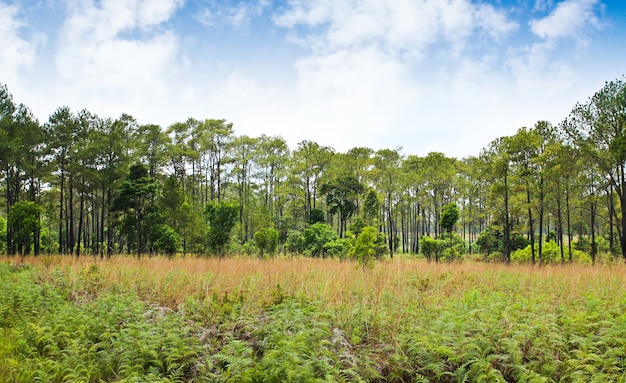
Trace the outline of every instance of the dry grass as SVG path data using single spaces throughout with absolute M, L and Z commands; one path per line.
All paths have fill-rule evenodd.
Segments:
M 445 264 L 430 264 L 421 260 L 394 259 L 378 263 L 373 269 L 364 272 L 353 262 L 330 259 L 296 258 L 258 259 L 241 257 L 221 259 L 213 258 L 187 258 L 183 259 L 115 257 L 109 261 L 88 257 L 76 258 L 58 256 L 28 257 L 25 262 L 42 266 L 44 278 L 52 278 L 51 273 L 63 270 L 77 290 L 88 288 L 92 293 L 114 289 L 133 292 L 143 299 L 175 309 L 189 298 L 201 300 L 238 298 L 251 311 L 284 296 L 299 297 L 331 307 L 358 304 L 376 308 L 381 305 L 405 306 L 417 304 L 423 308 L 439 305 L 451 298 L 457 298 L 471 290 L 490 292 L 496 291 L 524 296 L 542 295 L 556 305 L 579 299 L 590 293 L 608 299 L 612 296 L 623 296 L 626 290 L 626 269 L 625 265 L 597 266 L 572 265 L 541 267 L 477 263 Z M 4 261 L 15 262 L 16 258 L 4 258 Z M 85 278 L 91 272 L 92 278 Z

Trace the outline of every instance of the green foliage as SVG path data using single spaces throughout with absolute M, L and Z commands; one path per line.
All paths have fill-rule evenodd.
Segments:
M 482 232 L 476 242 L 476 244 L 479 248 L 481 253 L 484 254 L 486 259 L 492 259 L 494 254 L 497 258 L 503 251 L 504 245 L 504 237 L 501 230 L 494 226 L 490 226 Z M 529 245 L 529 241 L 523 236 L 516 232 L 511 232 L 511 250 L 513 251 L 526 248 Z
M 430 263 L 433 259 L 438 262 L 439 260 L 441 250 L 444 248 L 444 241 L 427 236 L 423 236 L 420 240 L 420 249 L 422 253 Z
M 353 238 L 338 238 L 324 244 L 323 249 L 324 253 L 330 255 L 328 256 L 344 259 L 348 254 L 350 249 L 353 245 Z
M 311 225 L 303 230 L 304 241 L 303 245 L 304 245 L 303 253 L 304 255 L 316 257 L 325 256 L 324 245 L 339 238 L 337 234 L 330 225 L 322 223 L 316 223 Z
M 180 237 L 176 231 L 171 227 L 167 225 L 160 225 L 157 239 L 153 242 L 154 248 L 158 251 L 163 252 L 172 258 L 181 247 L 181 241 Z
M 14 238 L 16 243 L 21 250 L 21 254 L 29 253 L 31 244 L 35 243 L 35 236 L 38 235 L 41 228 L 40 215 L 42 211 L 42 208 L 34 202 L 20 201 L 12 206 L 8 216 L 8 225 L 12 227 L 14 234 Z
M 286 252 L 300 254 L 304 253 L 305 245 L 305 238 L 302 232 L 295 230 L 289 230 L 287 236 L 286 241 L 284 247 Z
M 374 260 L 379 258 L 386 253 L 387 249 L 385 241 L 385 236 L 374 227 L 370 226 L 365 226 L 355 241 L 354 245 L 350 251 L 350 255 L 355 258 L 362 267 L 364 269 L 372 266 Z
M 325 214 L 323 210 L 319 209 L 311 209 L 309 213 L 309 224 L 312 225 L 318 223 L 323 223 L 326 221 L 325 218 Z
M 453 202 L 443 206 L 440 219 L 440 226 L 446 230 L 450 235 L 454 227 L 460 216 L 460 212 L 458 206 Z
M 272 255 L 274 254 L 278 245 L 278 231 L 272 228 L 264 228 L 254 233 L 254 241 L 262 256 L 266 253 Z
M 148 168 L 140 163 L 135 163 L 130 169 L 127 177 L 122 184 L 115 198 L 112 203 L 111 212 L 121 212 L 124 216 L 121 232 L 127 237 L 129 243 L 135 243 L 137 255 L 142 254 L 146 249 L 146 234 L 150 231 L 150 227 L 146 228 L 144 226 L 147 214 L 156 211 L 153 203 L 157 190 L 157 184 L 155 179 L 149 175 Z
M 453 233 L 452 232 L 449 236 L 440 243 L 441 260 L 448 262 L 456 261 L 461 259 L 466 252 L 466 245 L 461 237 Z
M 205 217 L 208 223 L 207 238 L 207 243 L 209 250 L 213 253 L 221 256 L 225 255 L 231 232 L 235 225 L 239 210 L 239 203 L 236 201 L 224 201 L 218 202 L 214 201 L 210 201 L 206 206 L 204 210 Z
M 7 242 L 6 244 L 7 238 L 7 229 L 6 220 L 2 217 L 0 215 L 0 253 L 4 253 L 6 251 L 7 247 Z
M 538 261 L 545 264 L 554 264 L 561 263 L 560 248 L 553 240 L 549 242 L 545 242 L 542 247 L 542 256 Z M 527 247 L 512 252 L 511 257 L 511 262 L 522 263 L 530 263 L 532 260 L 532 253 L 531 246 L 527 244 Z M 589 254 L 583 251 L 574 248 L 572 255 L 575 262 L 582 264 L 591 264 L 592 260 Z
M 340 177 L 322 185 L 320 191 L 323 194 L 327 196 L 326 200 L 330 214 L 335 214 L 339 213 L 340 227 L 340 236 L 344 236 L 343 235 L 347 220 L 353 215 L 357 208 L 357 200 L 364 190 L 363 186 L 355 176 L 348 176 L 346 177 Z
M 362 217 L 360 216 L 356 216 L 353 220 L 351 224 L 348 229 L 353 234 L 357 236 L 361 233 L 364 227 L 367 226 L 366 220 Z
M 0 324 L 0 376 L 8 381 L 80 381 L 89 382 L 112 381 L 187 381 L 192 378 L 194 362 L 201 351 L 200 342 L 191 336 L 191 329 L 179 314 L 144 304 L 133 297 L 110 293 L 101 294 L 98 298 L 80 303 L 74 302 L 63 288 L 35 284 L 36 272 L 28 268 L 10 271 L 8 265 L 0 264 Z M 85 278 L 95 278 L 99 272 L 96 266 L 85 272 Z
M 364 217 L 368 224 L 372 225 L 378 216 L 380 209 L 380 200 L 377 193 L 374 189 L 369 189 L 366 195 L 364 202 L 363 211 Z

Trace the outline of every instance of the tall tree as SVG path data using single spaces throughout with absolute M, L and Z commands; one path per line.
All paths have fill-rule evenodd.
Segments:
M 386 225 L 384 225 L 388 240 L 388 244 L 390 252 L 390 256 L 393 257 L 395 246 L 395 242 L 397 233 L 394 213 L 394 209 L 398 181 L 402 157 L 400 153 L 400 149 L 390 150 L 392 149 L 383 149 L 376 152 L 373 161 L 374 166 L 372 172 L 372 176 L 378 188 L 384 196 L 383 211 Z
M 79 132 L 79 125 L 75 116 L 73 115 L 68 107 L 64 106 L 58 108 L 50 117 L 46 125 L 47 135 L 50 139 L 48 144 L 52 155 L 55 172 L 58 176 L 59 198 L 58 232 L 59 236 L 59 253 L 69 253 L 73 251 L 75 243 L 73 215 L 73 198 L 74 190 L 72 170 L 72 166 L 74 162 L 75 146 Z
M 305 221 L 309 221 L 309 214 L 311 210 L 317 207 L 316 202 L 317 202 L 318 190 L 322 182 L 322 176 L 331 162 L 332 156 L 335 152 L 329 147 L 321 146 L 314 142 L 305 140 L 297 144 L 297 148 L 292 154 L 292 175 L 297 182 L 303 195 L 304 209 L 304 217 Z
M 256 152 L 255 147 L 259 140 L 245 135 L 237 137 L 233 140 L 229 162 L 233 164 L 232 173 L 235 179 L 236 186 L 239 204 L 239 223 L 242 230 L 242 241 L 245 242 L 253 237 L 250 231 L 250 222 L 251 188 L 251 180 Z
M 504 239 L 503 256 L 503 261 L 510 262 L 510 255 L 512 250 L 511 235 L 512 228 L 511 215 L 511 162 L 508 137 L 502 137 L 491 142 L 488 148 L 482 151 L 480 157 L 482 164 L 482 177 L 491 184 L 491 193 L 490 197 L 493 211 L 501 225 Z
M 342 239 L 347 226 L 347 221 L 355 212 L 357 208 L 357 200 L 364 190 L 363 186 L 356 177 L 347 176 L 335 179 L 322 185 L 320 192 L 327 196 L 327 204 L 329 207 L 329 213 L 334 214 L 339 213 L 340 229 L 339 235 Z
M 31 201 L 19 201 L 14 204 L 9 212 L 7 225 L 13 228 L 18 251 L 20 255 L 30 254 L 31 244 L 36 243 L 41 227 L 40 215 L 42 210 L 40 206 Z M 39 255 L 39 247 L 35 245 L 34 249 L 35 255 Z
M 561 125 L 562 130 L 575 148 L 598 168 L 613 187 L 620 203 L 621 214 L 617 217 L 620 230 L 618 231 L 622 252 L 622 256 L 626 261 L 626 102 L 626 84 L 624 79 L 619 79 L 607 83 L 584 104 L 577 104 L 568 117 Z
M 219 202 L 223 196 L 224 192 L 222 187 L 224 168 L 230 148 L 232 142 L 234 138 L 233 125 L 225 120 L 208 119 L 196 125 L 193 135 L 198 141 L 199 157 L 203 169 L 205 173 L 205 182 L 209 184 L 205 188 L 205 201 L 217 199 Z
M 232 230 L 236 223 L 239 207 L 237 201 L 211 201 L 205 206 L 204 213 L 208 223 L 207 240 L 207 244 L 211 253 L 221 256 L 225 256 L 226 252 Z
M 155 179 L 149 176 L 149 170 L 142 164 L 138 163 L 130 167 L 128 176 L 121 186 L 119 191 L 112 204 L 111 211 L 119 211 L 125 214 L 129 229 L 126 234 L 130 237 L 134 232 L 136 243 L 136 255 L 138 257 L 146 251 L 146 232 L 144 229 L 144 222 L 151 205 L 153 204 L 155 194 L 157 190 L 157 184 Z
M 263 196 L 262 199 L 265 207 L 271 216 L 278 218 L 279 213 L 276 208 L 278 197 L 276 190 L 280 183 L 284 181 L 289 153 L 289 149 L 285 140 L 280 137 L 271 137 L 263 135 L 259 138 L 257 146 L 257 160 L 260 168 L 258 176 L 262 183 Z
M 41 178 L 45 169 L 44 163 L 45 153 L 44 141 L 45 137 L 43 130 L 29 108 L 22 104 L 16 106 L 6 86 L 0 86 L 0 179 L 4 184 L 4 194 L 7 213 L 13 205 L 21 200 L 38 201 L 41 190 Z M 10 226 L 7 229 L 7 252 L 13 254 L 16 250 L 13 238 L 14 228 Z M 35 236 L 35 247 L 39 247 L 38 236 Z

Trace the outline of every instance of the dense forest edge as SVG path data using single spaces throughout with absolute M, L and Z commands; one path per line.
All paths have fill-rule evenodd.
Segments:
M 270 257 L 280 254 L 359 260 L 364 267 L 377 258 L 416 255 L 435 262 L 468 259 L 523 263 L 610 262 L 626 258 L 626 88 L 623 77 L 607 83 L 585 102 L 575 105 L 569 115 L 558 124 L 540 120 L 532 127 L 521 127 L 514 135 L 496 138 L 476 156 L 459 159 L 434 151 L 423 156 L 402 153 L 402 148 L 376 150 L 359 146 L 342 153 L 310 141 L 301 141 L 293 151 L 281 136 L 236 136 L 232 123 L 219 119 L 190 119 L 165 127 L 141 124 L 126 113 L 116 119 L 98 116 L 86 110 L 73 111 L 62 105 L 41 124 L 26 105 L 16 103 L 6 86 L 0 86 L 0 185 L 4 202 L 0 218 L 0 250 L 8 255 L 60 254 L 109 258 L 117 254 L 184 256 L 193 255 Z

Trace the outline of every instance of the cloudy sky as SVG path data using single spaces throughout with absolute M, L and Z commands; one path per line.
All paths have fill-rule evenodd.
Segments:
M 0 83 L 6 84 L 16 100 L 29 106 L 42 123 L 62 104 L 76 111 L 85 108 L 103 117 L 116 117 L 125 112 L 143 124 L 154 123 L 165 127 L 188 118 L 223 118 L 233 123 L 236 135 L 281 135 L 293 149 L 301 140 L 312 140 L 342 152 L 359 145 L 377 149 L 402 147 L 404 154 L 424 155 L 433 150 L 455 157 L 475 155 L 492 140 L 544 119 L 557 125 L 577 102 L 584 102 L 605 84 L 626 74 L 626 2 L 619 0 L 125 0 L 0 0 Z

